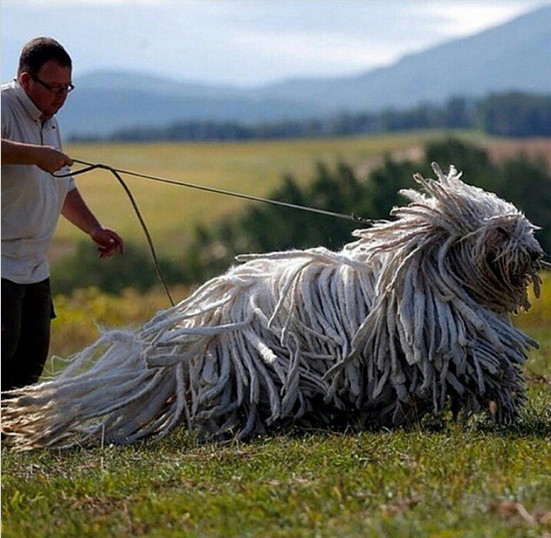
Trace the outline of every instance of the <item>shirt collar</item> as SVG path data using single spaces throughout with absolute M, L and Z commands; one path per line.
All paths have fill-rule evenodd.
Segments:
M 40 121 L 42 113 L 36 106 L 16 79 L 13 82 L 16 95 L 31 118 L 34 122 Z

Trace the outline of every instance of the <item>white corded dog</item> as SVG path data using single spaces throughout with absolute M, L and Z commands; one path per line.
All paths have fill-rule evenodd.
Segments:
M 100 442 L 128 443 L 146 436 L 164 436 L 181 423 L 202 437 L 232 435 L 244 438 L 272 427 L 304 422 L 322 425 L 345 420 L 372 426 L 399 425 L 448 407 L 466 415 L 487 409 L 500 423 L 514 420 L 525 398 L 522 368 L 528 348 L 537 344 L 511 325 L 508 314 L 529 308 L 526 287 L 533 285 L 537 297 L 541 280 L 538 273 L 544 266 L 542 249 L 534 237 L 534 226 L 512 205 L 483 190 L 463 183 L 453 166 L 447 176 L 434 164 L 437 180 L 414 176 L 425 192 L 402 191 L 412 202 L 391 212 L 396 220 L 376 222 L 371 228 L 354 232 L 359 239 L 335 253 L 322 248 L 238 257 L 242 263 L 206 283 L 178 305 L 161 312 L 137 331 L 107 330 L 96 343 L 74 356 L 66 369 L 48 381 L 12 392 L 3 402 L 2 425 L 8 443 L 17 448 L 60 447 Z

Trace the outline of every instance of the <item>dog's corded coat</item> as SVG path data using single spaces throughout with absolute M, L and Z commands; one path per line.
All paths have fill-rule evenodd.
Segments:
M 534 236 L 534 226 L 514 206 L 478 188 L 465 184 L 452 166 L 447 176 L 434 164 L 437 180 L 415 176 L 425 193 L 409 190 L 401 192 L 412 202 L 391 212 L 395 220 L 376 222 L 371 228 L 354 232 L 358 239 L 337 253 L 321 248 L 239 256 L 240 264 L 209 281 L 176 306 L 160 313 L 138 330 L 107 330 L 96 343 L 76 355 L 59 375 L 43 383 L 11 392 L 3 402 L 2 428 L 15 448 L 61 447 L 105 441 L 125 444 L 146 436 L 164 436 L 181 422 L 201 437 L 235 435 L 243 438 L 289 422 L 325 424 L 344 420 L 371 426 L 398 425 L 448 407 L 466 415 L 488 408 L 500 423 L 514 420 L 525 398 L 522 368 L 528 348 L 537 344 L 511 325 L 508 315 L 528 308 L 527 287 L 533 285 L 538 296 L 543 253 Z

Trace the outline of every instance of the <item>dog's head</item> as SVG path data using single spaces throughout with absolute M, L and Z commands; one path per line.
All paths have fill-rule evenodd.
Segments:
M 405 208 L 396 209 L 394 213 L 407 219 L 413 216 L 418 220 L 417 226 L 427 231 L 427 237 L 437 237 L 437 251 L 433 248 L 441 274 L 455 287 L 465 289 L 478 304 L 498 312 L 516 312 L 530 307 L 527 292 L 529 286 L 533 284 L 535 295 L 539 295 L 541 280 L 539 274 L 545 264 L 543 260 L 544 252 L 534 236 L 535 226 L 513 205 L 490 193 L 461 181 L 461 176 L 452 165 L 448 174 L 443 174 L 437 163 L 432 164 L 438 180 L 430 180 L 416 174 L 415 179 L 423 185 L 426 195 L 411 190 L 401 191 L 413 201 Z
M 482 228 L 478 238 L 473 237 L 473 244 L 467 240 L 467 248 L 472 249 L 477 271 L 478 279 L 468 287 L 481 303 L 488 302 L 487 306 L 499 311 L 516 312 L 519 308 L 528 309 L 530 305 L 527 294 L 528 287 L 533 284 L 535 295 L 539 296 L 541 280 L 538 272 L 543 268 L 543 251 L 533 234 L 535 228 L 522 214 L 491 217 Z

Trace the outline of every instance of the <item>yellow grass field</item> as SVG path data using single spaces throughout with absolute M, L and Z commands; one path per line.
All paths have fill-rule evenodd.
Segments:
M 426 141 L 440 139 L 447 134 L 439 131 L 425 131 L 391 135 L 327 139 L 210 143 L 90 144 L 68 144 L 65 149 L 72 157 L 87 162 L 100 163 L 144 174 L 257 196 L 265 196 L 276 188 L 285 174 L 292 174 L 299 183 L 310 181 L 315 173 L 315 163 L 322 162 L 333 167 L 339 159 L 355 167 L 363 176 L 386 154 L 418 159 Z M 213 223 L 223 215 L 239 211 L 247 202 L 240 199 L 193 189 L 168 185 L 124 175 L 124 178 L 135 197 L 160 253 L 177 260 L 196 225 Z M 114 177 L 105 170 L 96 170 L 76 177 L 77 184 L 89 204 L 104 225 L 114 228 L 127 240 L 145 244 L 143 233 L 126 195 Z M 472 132 L 453 133 L 487 147 L 492 160 L 501 160 L 520 152 L 541 156 L 551 164 L 551 139 L 521 140 L 496 139 Z M 51 255 L 52 259 L 73 249 L 75 242 L 84 239 L 81 233 L 62 219 L 55 236 Z
M 314 175 L 316 162 L 323 162 L 332 167 L 339 159 L 361 170 L 369 170 L 384 153 L 417 156 L 425 142 L 443 136 L 438 131 L 373 137 L 355 137 L 331 139 L 229 143 L 82 144 L 67 145 L 65 150 L 74 158 L 88 162 L 109 164 L 114 167 L 144 174 L 257 196 L 265 196 L 276 188 L 284 175 L 291 173 L 299 183 L 309 181 Z M 239 211 L 246 202 L 237 198 L 159 183 L 129 176 L 123 176 L 135 197 L 160 253 L 177 259 L 195 226 L 214 222 L 223 215 Z M 103 224 L 116 230 L 126 239 L 145 244 L 142 231 L 126 195 L 114 177 L 106 170 L 95 170 L 75 178 L 78 186 L 90 206 Z M 53 257 L 69 251 L 77 240 L 83 239 L 82 233 L 62 220 L 57 230 L 52 253 Z

